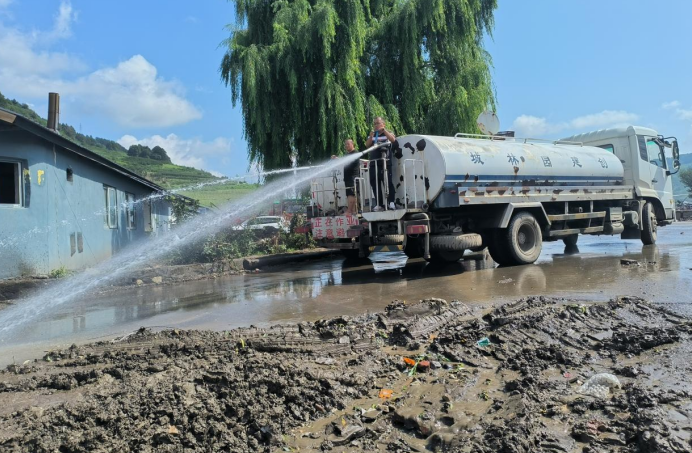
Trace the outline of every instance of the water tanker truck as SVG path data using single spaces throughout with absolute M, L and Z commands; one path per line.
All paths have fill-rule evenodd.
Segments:
M 576 245 L 579 234 L 620 235 L 622 239 L 637 239 L 648 245 L 656 242 L 657 227 L 671 223 L 675 217 L 671 177 L 679 168 L 679 150 L 676 138 L 662 136 L 652 129 L 631 126 L 587 133 L 555 141 L 461 134 L 451 137 L 419 135 L 405 135 L 389 145 L 391 159 L 368 159 L 365 154 L 353 188 L 358 202 L 358 213 L 343 215 L 346 198 L 342 171 L 317 179 L 312 183 L 312 203 L 308 210 L 312 234 L 321 245 L 343 250 L 347 255 L 364 257 L 372 250 L 402 250 L 410 257 L 421 257 L 434 262 L 451 262 L 459 260 L 466 250 L 478 250 L 487 247 L 492 258 L 501 265 L 532 264 L 540 255 L 543 241 L 563 240 L 568 245 Z M 373 188 L 368 173 L 381 166 L 391 166 L 395 206 L 375 209 L 378 191 L 388 192 L 387 171 L 379 171 Z M 670 149 L 672 166 L 666 158 L 666 149 Z

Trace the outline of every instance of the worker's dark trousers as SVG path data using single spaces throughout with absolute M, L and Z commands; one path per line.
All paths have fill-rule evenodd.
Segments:
M 383 200 L 384 198 L 384 161 L 379 159 L 368 164 L 373 167 L 369 169 L 369 176 L 372 193 L 373 198 L 377 197 L 376 206 L 384 206 Z M 392 179 L 392 168 L 391 159 L 387 159 L 387 177 L 389 189 L 389 192 L 387 200 L 387 204 L 395 201 L 395 191 Z

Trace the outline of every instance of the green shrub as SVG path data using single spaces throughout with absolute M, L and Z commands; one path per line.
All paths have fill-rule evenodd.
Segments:
M 210 236 L 201 241 L 181 247 L 168 256 L 168 261 L 172 264 L 187 264 L 199 262 L 213 262 L 238 258 L 254 255 L 260 255 L 284 253 L 297 250 L 315 248 L 315 243 L 311 235 L 307 235 L 300 233 L 295 233 L 296 228 L 305 225 L 306 221 L 305 215 L 294 215 L 289 226 L 289 232 L 261 230 L 240 230 L 228 229 Z
M 65 277 L 69 275 L 69 272 L 65 266 L 61 266 L 61 267 L 54 269 L 50 271 L 49 276 L 51 278 L 61 278 Z

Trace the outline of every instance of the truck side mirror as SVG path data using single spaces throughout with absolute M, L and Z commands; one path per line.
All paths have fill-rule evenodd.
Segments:
M 679 159 L 680 153 L 678 144 L 677 140 L 673 140 L 672 147 L 673 163 L 673 167 L 675 171 L 671 174 L 674 174 L 678 172 L 680 168 L 680 163 Z

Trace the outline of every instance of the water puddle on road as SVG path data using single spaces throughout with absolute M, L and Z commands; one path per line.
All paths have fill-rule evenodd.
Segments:
M 36 357 L 38 352 L 55 347 L 109 338 L 136 330 L 142 326 L 157 328 L 196 328 L 220 330 L 252 325 L 265 325 L 379 311 L 395 298 L 411 302 L 431 297 L 462 301 L 473 307 L 482 308 L 529 295 L 546 295 L 582 300 L 606 300 L 619 294 L 640 296 L 689 314 L 692 289 L 692 223 L 681 223 L 659 230 L 659 243 L 655 246 L 642 246 L 640 242 L 607 237 L 580 237 L 578 254 L 575 250 L 565 252 L 562 242 L 545 243 L 541 259 L 534 265 L 497 269 L 492 261 L 466 260 L 444 266 L 435 266 L 420 259 L 407 261 L 404 254 L 373 254 L 370 261 L 351 262 L 339 257 L 266 270 L 258 273 L 171 285 L 130 288 L 86 297 L 24 327 L 17 342 L 0 346 L 0 362 L 10 363 L 13 357 Z M 620 259 L 635 260 L 638 264 L 622 266 Z

